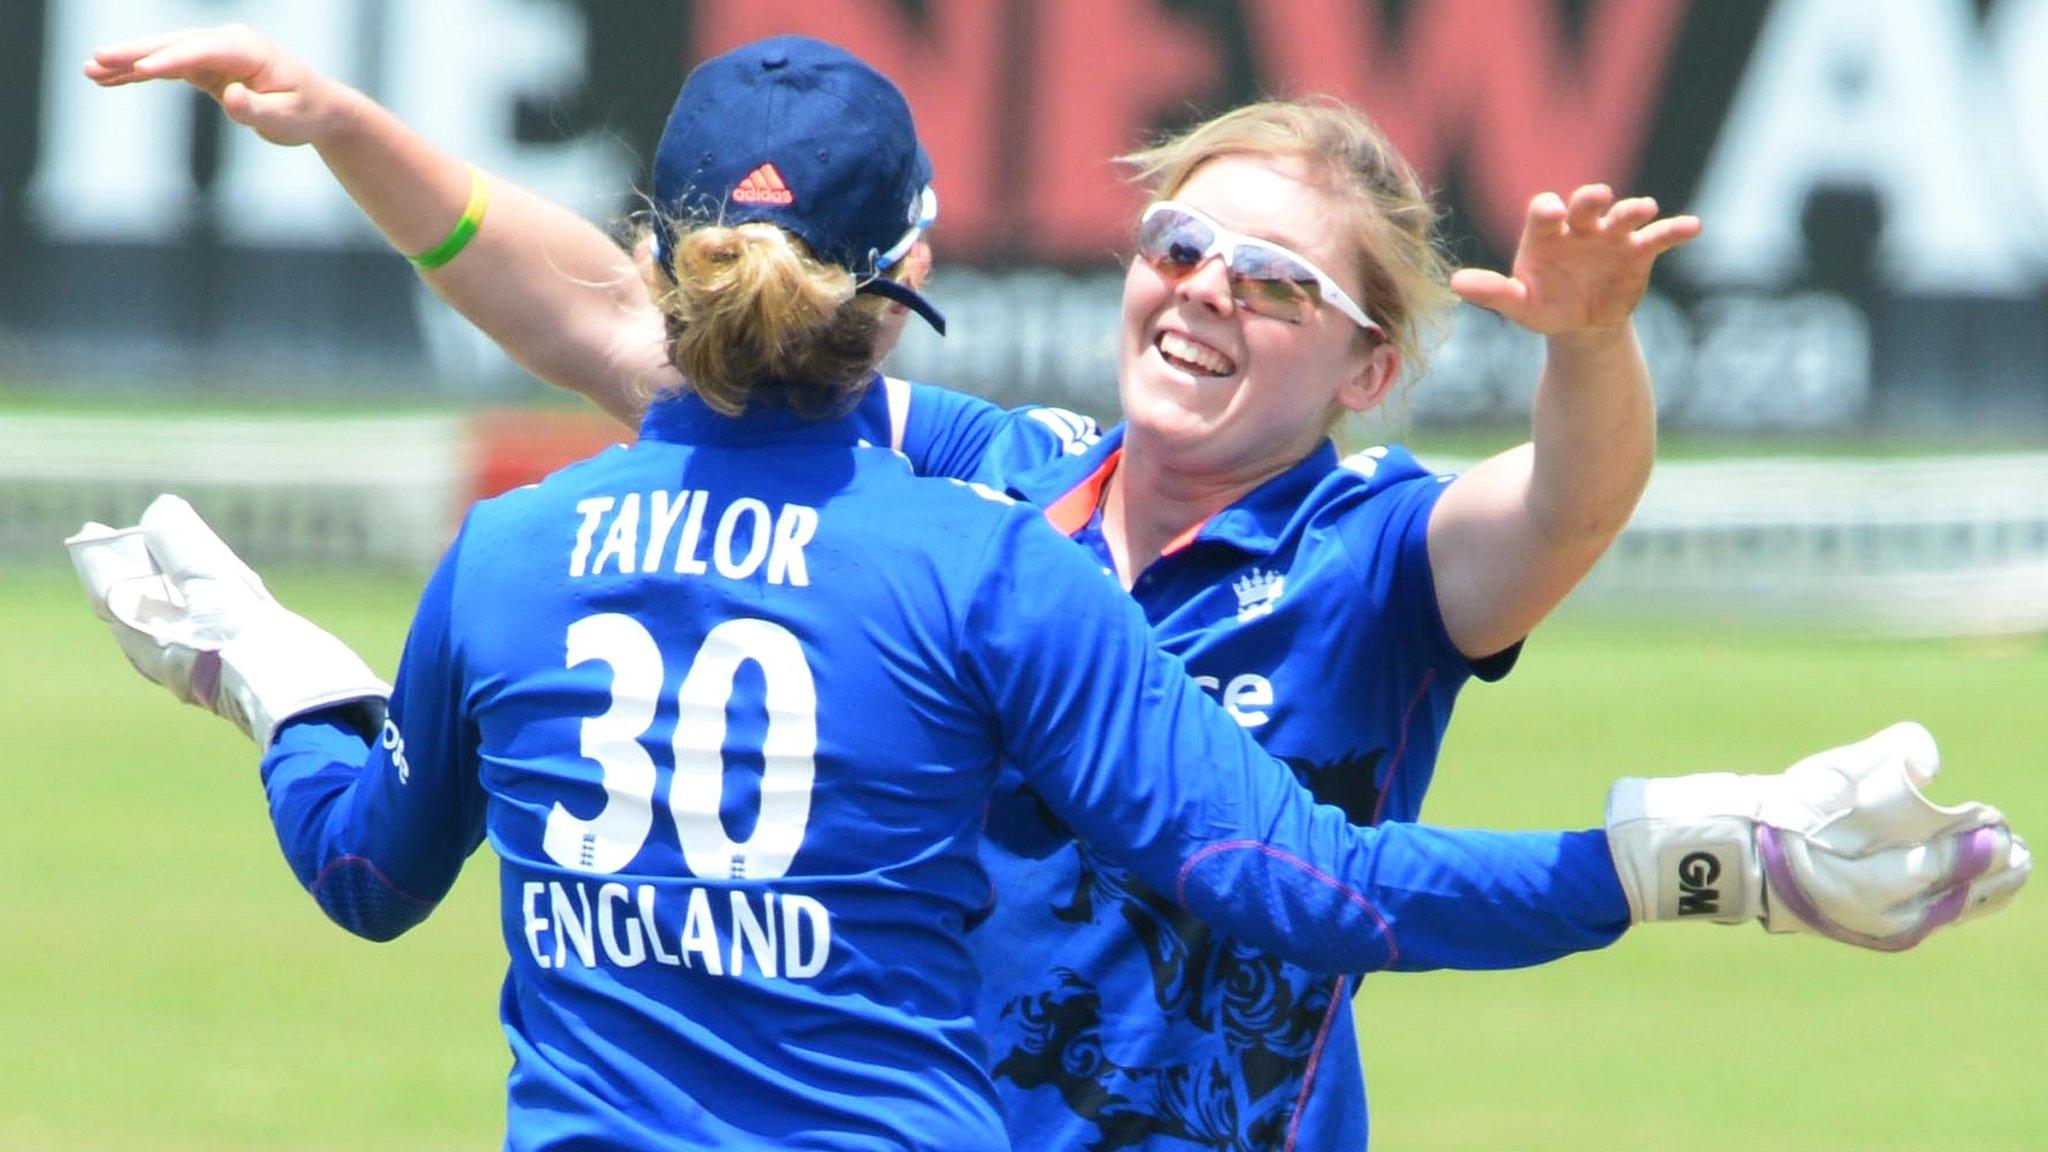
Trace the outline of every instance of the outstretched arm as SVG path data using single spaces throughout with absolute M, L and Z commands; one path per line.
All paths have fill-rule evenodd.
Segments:
M 1692 216 L 1659 217 L 1656 202 L 1644 196 L 1616 201 L 1608 187 L 1592 184 L 1575 190 L 1569 203 L 1548 192 L 1532 200 L 1511 276 L 1478 269 L 1461 269 L 1450 283 L 1461 297 L 1546 337 L 1546 360 L 1533 405 L 1532 442 L 1491 458 L 1463 473 L 1442 496 L 1429 525 L 1428 548 L 1440 609 L 1451 640 L 1470 659 L 1491 655 L 1522 639 L 1577 584 L 1625 525 L 1647 481 L 1655 448 L 1655 412 L 1649 376 L 1629 317 L 1644 294 L 1655 258 L 1697 235 L 1701 224 Z
M 419 273 L 432 289 L 539 380 L 583 396 L 621 422 L 636 429 L 651 397 L 683 383 L 666 356 L 663 319 L 649 296 L 636 259 L 591 222 L 506 180 L 477 173 L 488 185 L 484 221 L 456 259 Z M 438 149 L 365 94 L 316 71 L 247 26 L 231 25 L 159 34 L 98 49 L 84 71 L 105 88 L 156 80 L 184 81 L 212 95 L 229 118 L 281 146 L 311 145 L 364 213 L 398 252 L 417 257 L 441 245 L 472 200 L 472 169 Z M 1036 417 L 1004 413 L 977 399 L 923 386 L 905 435 L 891 440 L 922 474 L 992 481 L 1093 440 L 1093 422 L 1052 410 Z M 929 273 L 930 250 L 920 243 L 907 258 L 913 283 Z M 892 341 L 909 313 L 897 305 L 884 330 Z
M 478 172 L 476 179 L 489 180 L 487 213 L 480 230 L 456 260 L 420 272 L 425 282 L 529 371 L 547 383 L 581 394 L 620 421 L 636 427 L 650 395 L 679 382 L 662 348 L 663 326 L 630 255 L 590 221 L 508 182 Z M 159 34 L 98 49 L 84 69 L 88 78 L 107 88 L 153 80 L 184 81 L 212 95 L 229 118 L 278 145 L 312 145 L 342 186 L 393 246 L 407 255 L 429 252 L 446 238 L 472 198 L 471 170 L 463 161 L 440 151 L 363 93 L 314 70 L 247 26 L 232 25 Z
M 1003 734 L 1002 753 L 1060 819 L 1107 858 L 1230 937 L 1314 970 L 1339 973 L 1396 968 L 1489 969 L 1537 964 L 1613 942 L 1631 922 L 1625 894 L 1601 833 L 1449 830 L 1412 824 L 1352 825 L 1340 809 L 1322 805 L 1189 677 L 1185 664 L 1156 648 L 1145 617 L 1092 560 L 1051 529 L 1039 514 L 1019 509 L 993 543 L 961 630 L 965 678 L 985 690 Z
M 965 678 L 985 689 L 1004 734 L 1003 752 L 1062 821 L 1148 885 L 1237 939 L 1314 969 L 1340 973 L 1383 968 L 1496 968 L 1533 964 L 1610 943 L 1631 924 L 1659 920 L 1762 921 L 1773 931 L 1810 931 L 1871 949 L 1903 950 L 1945 925 L 2004 906 L 2025 880 L 2031 860 L 1999 812 L 1983 805 L 1934 806 L 1921 791 L 1939 768 L 1932 738 L 1917 725 L 1901 725 L 1768 776 L 1704 775 L 1620 781 L 1611 794 L 1605 832 L 1488 832 L 1392 822 L 1362 828 L 1314 798 L 1189 679 L 1181 662 L 1154 649 L 1144 616 L 1035 515 L 1016 519 L 997 540 L 962 629 Z

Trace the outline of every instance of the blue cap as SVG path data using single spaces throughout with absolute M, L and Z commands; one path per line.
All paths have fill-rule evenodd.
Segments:
M 685 80 L 666 124 L 654 163 L 657 258 L 668 269 L 673 238 L 669 222 L 773 223 L 802 240 L 816 256 L 851 271 L 859 292 L 885 296 L 915 310 L 943 334 L 946 321 L 936 308 L 913 289 L 879 275 L 905 254 L 936 213 L 930 160 L 918 140 L 907 101 L 893 83 L 856 57 L 829 43 L 797 35 L 764 39 L 703 61 Z

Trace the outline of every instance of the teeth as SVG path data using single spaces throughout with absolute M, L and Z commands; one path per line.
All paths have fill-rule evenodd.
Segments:
M 1162 334 L 1158 342 L 1159 351 L 1171 361 L 1180 366 L 1213 376 L 1229 375 L 1234 369 L 1232 362 L 1220 353 L 1175 333 L 1168 332 Z

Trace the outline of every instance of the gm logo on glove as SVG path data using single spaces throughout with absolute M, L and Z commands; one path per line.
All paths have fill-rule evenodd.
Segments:
M 1720 910 L 1718 889 L 1710 887 L 1720 879 L 1722 869 L 1719 860 L 1709 852 L 1693 852 L 1683 857 L 1678 864 L 1679 891 L 1678 916 L 1717 914 Z

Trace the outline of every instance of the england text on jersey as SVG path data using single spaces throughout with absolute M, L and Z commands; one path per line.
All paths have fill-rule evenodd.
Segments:
M 795 893 L 759 892 L 736 887 L 715 892 L 695 885 L 686 889 L 648 884 L 528 881 L 521 886 L 522 932 L 539 968 L 615 966 L 628 969 L 645 963 L 694 969 L 710 976 L 742 976 L 750 966 L 763 977 L 805 980 L 823 970 L 832 950 L 831 915 L 817 899 Z

